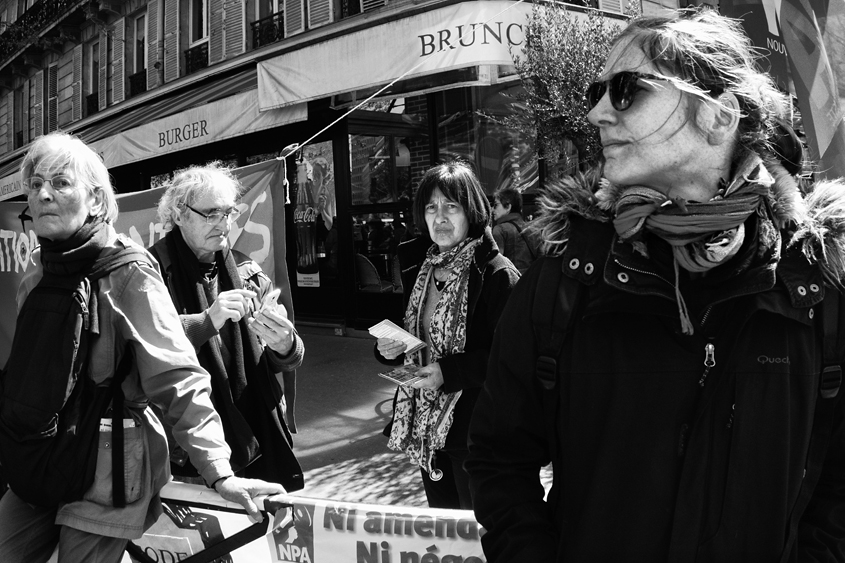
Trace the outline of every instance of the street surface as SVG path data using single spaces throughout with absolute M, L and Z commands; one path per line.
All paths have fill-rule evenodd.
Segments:
M 377 362 L 373 354 L 374 339 L 362 332 L 356 332 L 356 336 L 334 336 L 326 329 L 298 328 L 307 349 L 303 365 L 297 371 L 296 417 L 298 432 L 294 437 L 294 451 L 304 469 L 306 488 L 296 494 L 309 497 L 388 505 L 427 506 L 419 472 L 402 453 L 394 452 L 387 448 L 387 438 L 380 433 L 391 418 L 395 385 L 377 375 L 385 367 Z

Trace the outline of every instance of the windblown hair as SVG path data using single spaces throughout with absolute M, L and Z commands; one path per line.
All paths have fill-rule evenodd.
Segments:
M 108 171 L 100 156 L 81 140 L 76 137 L 63 132 L 55 132 L 36 138 L 23 159 L 20 170 L 23 180 L 31 178 L 39 168 L 49 170 L 56 174 L 64 170 L 71 171 L 77 180 L 87 189 L 90 194 L 99 199 L 102 205 L 97 217 L 108 223 L 113 223 L 118 215 L 118 205 Z
M 194 166 L 179 170 L 168 184 L 168 187 L 158 203 L 158 218 L 162 222 L 164 230 L 170 230 L 175 223 L 174 219 L 176 215 L 184 212 L 187 207 L 211 191 L 217 189 L 229 190 L 236 201 L 244 191 L 242 186 L 229 167 L 225 166 L 219 161 L 214 161 L 204 166 Z
M 476 175 L 468 164 L 459 160 L 434 166 L 427 171 L 420 182 L 413 203 L 413 212 L 414 220 L 417 225 L 426 225 L 425 218 L 425 208 L 429 201 L 433 192 L 437 187 L 450 200 L 461 204 L 468 219 L 469 224 L 468 237 L 473 238 L 480 237 L 486 228 L 490 226 L 492 214 L 490 203 Z
M 663 17 L 641 17 L 633 20 L 615 40 L 615 44 L 627 39 L 639 47 L 661 72 L 681 79 L 687 86 L 680 86 L 700 100 L 708 98 L 718 103 L 717 97 L 725 92 L 731 92 L 737 97 L 740 109 L 736 157 L 750 151 L 760 154 L 769 151 L 771 138 L 776 134 L 776 121 L 785 117 L 789 102 L 787 96 L 779 91 L 771 77 L 760 69 L 757 63 L 758 57 L 738 21 L 720 15 L 713 10 L 689 8 L 677 11 L 674 15 Z

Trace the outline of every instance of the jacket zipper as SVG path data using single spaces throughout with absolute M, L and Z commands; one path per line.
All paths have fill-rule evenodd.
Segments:
M 615 263 L 622 268 L 639 273 L 652 276 L 657 278 L 671 286 L 674 287 L 674 284 L 665 278 L 660 275 L 656 273 L 638 269 L 622 264 L 618 259 L 614 258 Z
M 711 368 L 715 366 L 715 346 L 712 342 L 708 342 L 705 346 L 705 357 L 704 362 L 705 368 L 703 373 L 699 381 L 699 386 L 704 387 L 705 381 L 709 373 Z

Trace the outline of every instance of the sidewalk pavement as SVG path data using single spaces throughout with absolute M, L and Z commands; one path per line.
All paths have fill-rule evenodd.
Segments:
M 419 470 L 409 462 L 404 454 L 389 450 L 382 430 L 392 417 L 392 401 L 396 386 L 376 374 L 386 368 L 373 357 L 373 340 L 366 332 L 354 331 L 352 336 L 335 336 L 327 328 L 297 327 L 306 347 L 305 359 L 297 374 L 296 420 L 298 431 L 294 436 L 294 450 L 304 470 L 306 487 L 295 494 L 307 497 L 386 505 L 427 506 Z
M 305 489 L 294 494 L 306 497 L 375 504 L 427 507 L 420 470 L 410 463 L 404 454 L 387 449 L 387 439 L 381 432 L 391 418 L 395 385 L 376 375 L 387 368 L 376 360 L 373 354 L 374 339 L 362 331 L 352 331 L 351 336 L 336 336 L 325 328 L 297 327 L 306 347 L 304 363 L 297 371 L 296 419 L 298 431 L 294 436 L 294 451 L 302 466 L 305 476 Z M 550 465 L 540 470 L 540 480 L 547 494 L 552 482 L 552 471 Z

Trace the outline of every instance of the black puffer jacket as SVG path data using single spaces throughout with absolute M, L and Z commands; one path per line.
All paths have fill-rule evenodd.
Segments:
M 490 561 L 776 562 L 784 553 L 789 519 L 803 481 L 822 365 L 820 310 L 825 293 L 835 291 L 825 281 L 842 277 L 841 226 L 827 231 L 828 240 L 812 240 L 826 213 L 815 207 L 845 197 L 831 191 L 814 201 L 799 230 L 774 237 L 765 220 L 753 217 L 745 226 L 750 235 L 736 258 L 697 282 L 683 276 L 680 285 L 696 329 L 692 336 L 681 334 L 671 266 L 660 268 L 661 256 L 671 250 L 650 241 L 648 259 L 617 240 L 611 224 L 572 215 L 573 209 L 562 208 L 567 236 L 562 262 L 566 288 L 576 280 L 588 288 L 576 309 L 578 316 L 558 360 L 559 394 L 553 488 L 546 503 L 537 470 L 550 460 L 549 430 L 534 366 L 538 352 L 531 315 L 537 288 L 544 258 L 535 263 L 513 292 L 494 340 L 486 383 L 477 405 L 470 433 L 469 471 L 476 515 L 488 532 L 481 539 Z M 845 401 L 835 403 L 833 429 L 820 481 L 801 520 L 798 540 L 787 561 L 845 561 Z M 706 346 L 713 346 L 715 366 L 705 371 Z M 815 260 L 822 243 L 828 251 L 828 261 Z
M 454 412 L 454 418 L 445 443 L 446 449 L 466 449 L 466 438 L 473 409 L 487 372 L 487 361 L 496 325 L 519 275 L 513 264 L 499 253 L 488 228 L 484 233 L 482 242 L 476 249 L 468 284 L 467 337 L 464 352 L 444 357 L 439 360 L 444 380 L 443 391 L 449 393 L 463 390 Z M 400 264 L 402 269 L 404 286 L 410 291 L 431 242 L 425 238 L 402 243 L 399 248 Z M 389 365 L 401 365 L 404 360 L 404 355 L 392 361 L 383 358 L 374 347 L 376 358 L 382 363 Z M 389 435 L 390 424 L 384 432 Z

